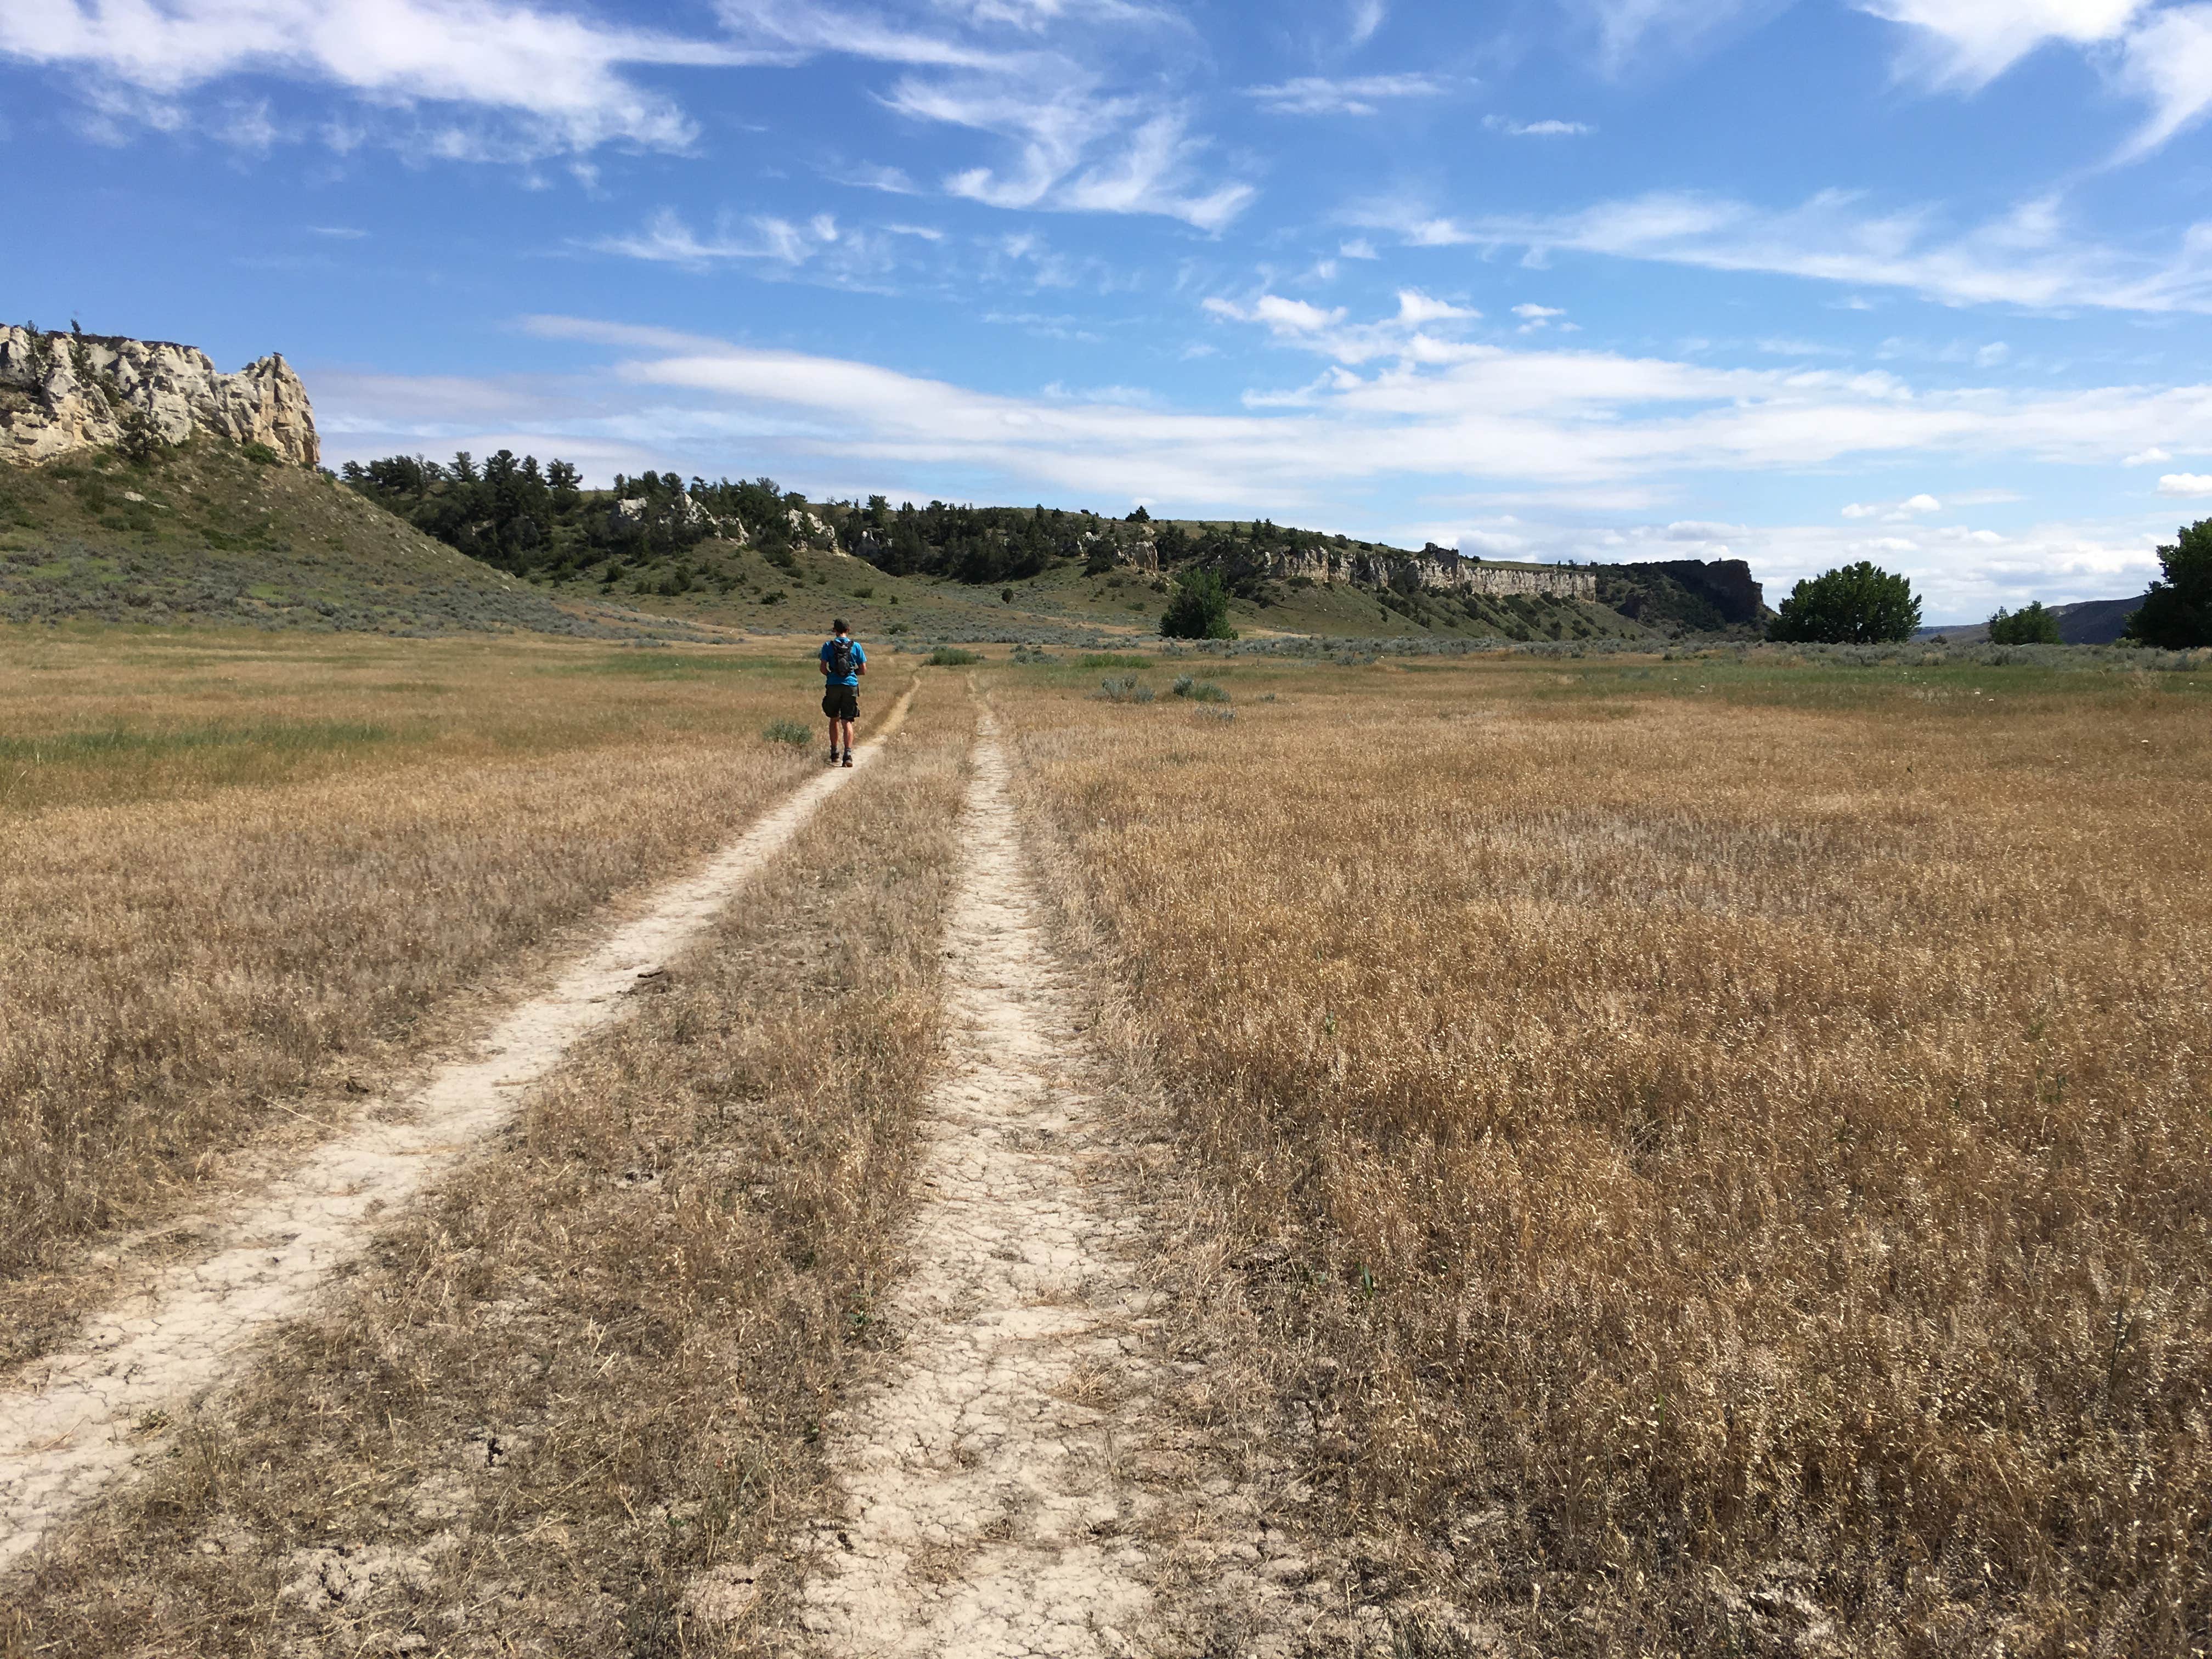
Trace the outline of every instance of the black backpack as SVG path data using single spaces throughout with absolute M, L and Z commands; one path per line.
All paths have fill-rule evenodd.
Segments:
M 828 677 L 832 682 L 840 684 L 852 676 L 854 670 L 854 642 L 849 639 L 840 637 L 830 641 L 828 650 Z

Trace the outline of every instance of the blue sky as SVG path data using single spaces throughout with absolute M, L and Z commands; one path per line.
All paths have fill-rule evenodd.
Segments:
M 0 315 L 199 343 L 225 368 L 279 349 L 306 376 L 331 459 L 512 447 L 576 459 L 593 479 L 643 468 L 775 477 L 814 495 L 867 494 L 1257 517 L 1514 558 L 1745 557 L 1770 585 L 1862 556 L 1911 574 L 1934 619 L 1977 618 L 1994 605 L 2138 592 L 2177 524 L 2212 512 L 2212 6 L 2115 0 L 1554 0 L 1449 8 L 1372 0 L 1153 5 L 1127 0 L 890 0 L 873 7 L 714 0 L 584 7 L 543 0 L 9 0 L 0 9 L 0 150 L 11 185 Z

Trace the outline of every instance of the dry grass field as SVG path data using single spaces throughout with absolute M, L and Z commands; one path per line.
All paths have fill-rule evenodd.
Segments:
M 1357 1595 L 1417 1593 L 1465 1613 L 1407 1650 L 1567 1654 L 2179 1655 L 2212 1649 L 2212 675 L 1772 664 L 1485 661 L 1338 668 L 1194 664 L 1231 702 L 1155 701 L 1103 702 L 1073 668 L 1023 670 L 994 693 L 1021 723 L 1030 801 L 1050 823 L 1060 896 L 1109 943 L 1102 994 L 1121 1003 L 1168 1085 L 1182 1174 L 1161 1187 L 1187 1301 L 1224 1322 L 1211 1397 L 1233 1414 L 1248 1383 L 1283 1422 L 1354 1553 Z
M 22 1582 L 13 1621 L 0 1614 L 0 1651 L 163 1659 L 257 1655 L 709 1655 L 781 1618 L 798 1584 L 775 1555 L 822 1506 L 823 1427 L 850 1376 L 885 1334 L 878 1314 L 912 1176 L 919 1090 L 938 1053 L 938 951 L 952 870 L 972 708 L 950 676 L 923 690 L 901 735 L 818 815 L 697 950 L 675 962 L 633 1018 L 580 1047 L 509 1133 L 429 1203 L 396 1221 L 323 1310 L 288 1328 L 231 1406 L 187 1429 L 177 1457 L 97 1513 Z
M 246 1141 L 311 1132 L 449 1031 L 474 1004 L 512 992 L 611 901 L 679 871 L 819 763 L 813 750 L 765 741 L 762 727 L 775 715 L 810 716 L 813 679 L 801 648 L 635 649 L 544 641 L 443 641 L 203 634 L 188 638 L 25 629 L 0 632 L 0 1358 L 33 1352 L 72 1304 L 74 1291 L 49 1273 L 88 1235 L 161 1218 Z M 878 702 L 900 672 L 890 663 L 870 684 Z

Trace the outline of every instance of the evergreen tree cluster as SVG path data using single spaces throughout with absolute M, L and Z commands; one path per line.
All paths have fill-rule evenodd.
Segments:
M 919 509 L 909 501 L 893 510 L 886 496 L 875 495 L 842 518 L 837 529 L 841 547 L 891 574 L 945 576 L 975 585 L 998 584 L 1037 575 L 1055 562 L 1103 555 L 1112 562 L 1106 524 L 1096 513 L 1045 508 L 978 507 L 933 501 Z
M 465 451 L 444 464 L 407 454 L 343 465 L 343 481 L 429 535 L 472 557 L 510 572 L 566 577 L 590 566 L 637 567 L 680 555 L 717 533 L 738 539 L 738 528 L 774 562 L 787 561 L 793 539 L 789 514 L 806 507 L 803 497 L 782 491 L 772 478 L 712 483 L 695 477 L 687 483 L 675 472 L 617 476 L 611 491 L 585 491 L 576 465 L 556 458 L 541 468 L 536 458 L 502 449 L 480 464 Z

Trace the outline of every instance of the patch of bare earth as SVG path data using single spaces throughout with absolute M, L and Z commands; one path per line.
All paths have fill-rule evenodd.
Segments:
M 76 1338 L 0 1384 L 0 1571 L 33 1550 L 46 1533 L 137 1465 L 159 1463 L 176 1449 L 172 1431 L 244 1364 L 252 1339 L 297 1314 L 364 1245 L 386 1215 L 447 1173 L 514 1116 L 520 1092 L 545 1079 L 573 1045 L 624 1012 L 625 996 L 665 974 L 668 959 L 700 939 L 728 902 L 854 774 L 835 769 L 812 778 L 694 873 L 660 890 L 636 915 L 571 967 L 550 990 L 512 1009 L 483 1042 L 481 1054 L 441 1067 L 417 1094 L 365 1116 L 202 1235 L 207 1250 L 148 1276 L 128 1299 L 88 1320 Z
M 819 1529 L 803 1620 L 817 1650 L 852 1659 L 929 1655 L 977 1659 L 1200 1651 L 1211 1634 L 1236 1629 L 1253 1655 L 1291 1650 L 1328 1595 L 1285 1534 L 1269 1524 L 1250 1471 L 1210 1442 L 1176 1397 L 1204 1366 L 1176 1358 L 1138 1267 L 1148 1233 L 1119 1174 L 1125 1155 L 1102 1097 L 1116 1085 L 1089 1049 L 1087 1012 L 1046 933 L 1046 915 L 1025 864 L 1002 748 L 988 728 L 980 744 L 963 834 L 967 860 L 945 941 L 950 1069 L 927 1098 L 920 1206 L 907 1242 L 908 1274 L 886 1308 L 900 1346 L 885 1375 L 831 1425 L 844 1507 Z

